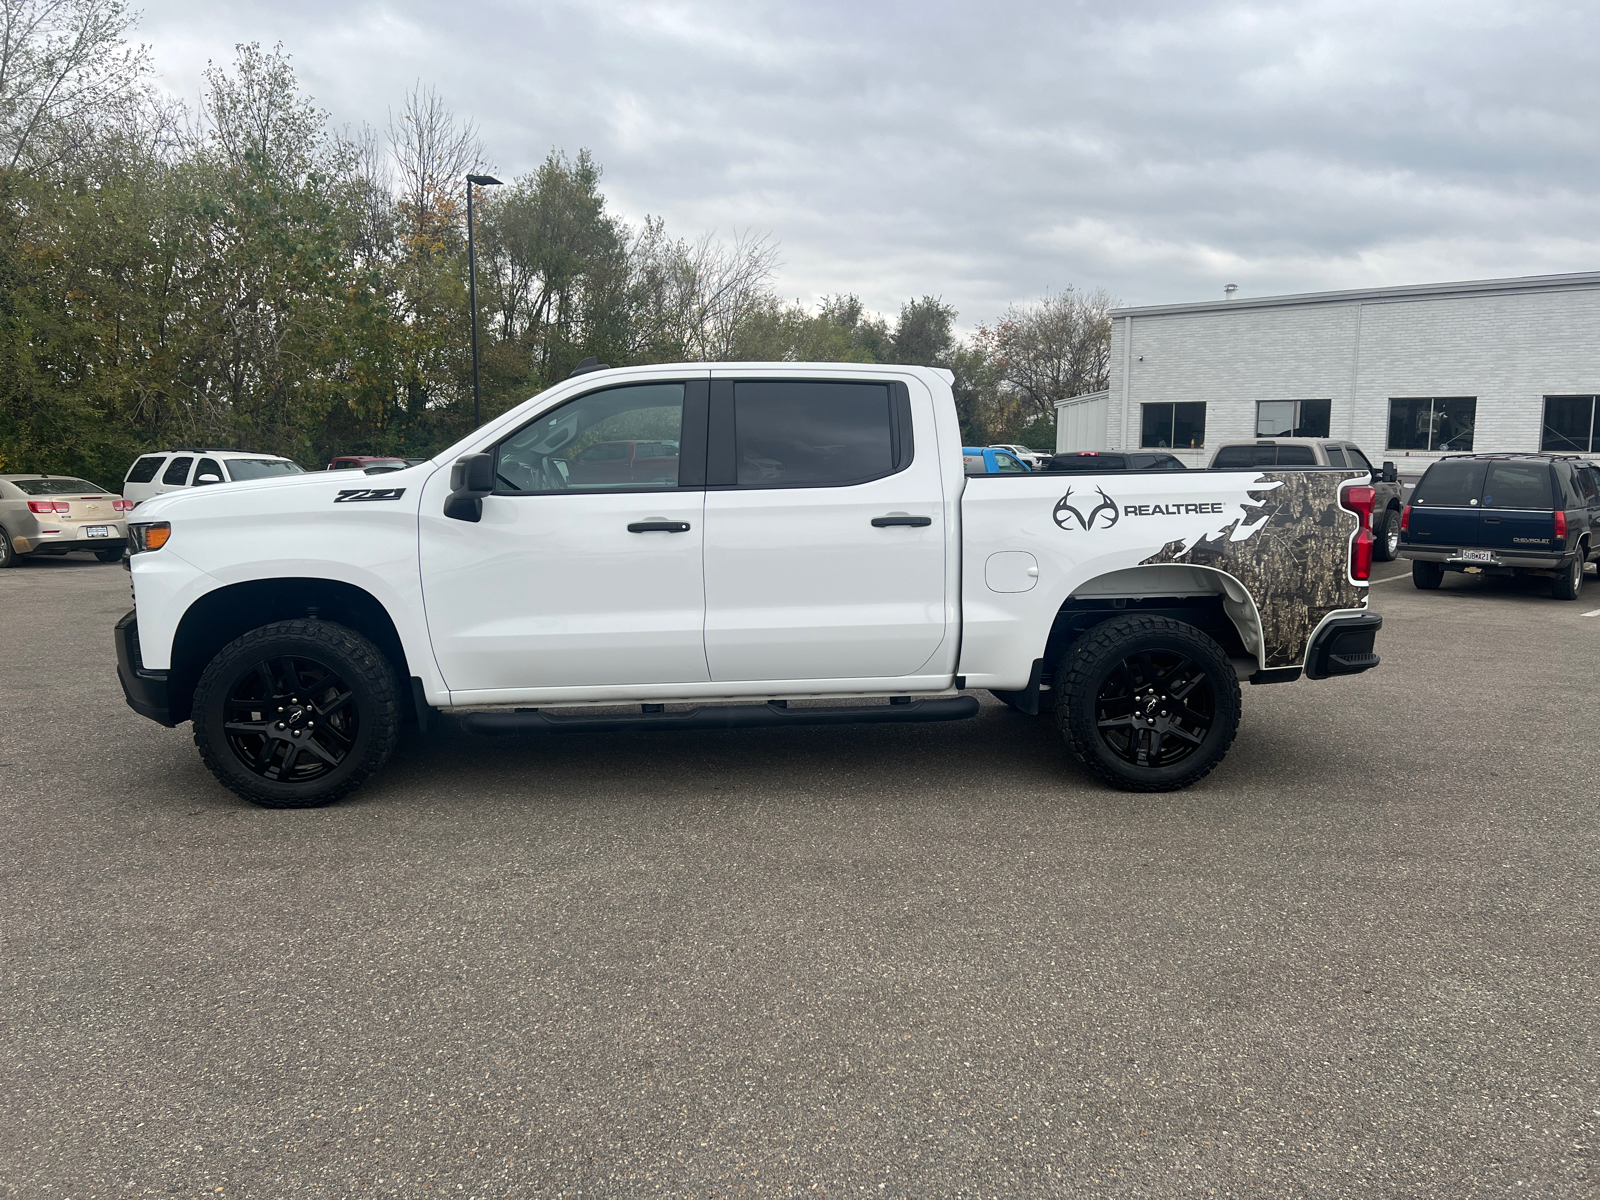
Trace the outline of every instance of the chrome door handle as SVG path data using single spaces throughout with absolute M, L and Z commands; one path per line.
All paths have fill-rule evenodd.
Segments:
M 691 527 L 689 523 L 678 521 L 646 521 L 631 523 L 626 527 L 630 533 L 660 532 L 675 533 L 689 531 Z
M 870 523 L 875 527 L 883 528 L 893 526 L 927 527 L 931 525 L 933 518 L 926 516 L 890 515 L 873 518 Z

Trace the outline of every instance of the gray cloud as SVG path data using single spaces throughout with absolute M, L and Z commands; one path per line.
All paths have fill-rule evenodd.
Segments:
M 964 326 L 993 318 L 1006 303 L 1070 284 L 1105 287 L 1131 304 L 1220 297 L 1223 282 L 1239 282 L 1245 295 L 1600 267 L 1599 9 L 1535 1 L 1419 3 L 1005 3 L 971 6 L 892 3 L 480 3 L 149 0 L 142 28 L 170 89 L 192 97 L 207 57 L 226 62 L 236 41 L 284 42 L 306 87 L 339 121 L 381 124 L 413 80 L 433 84 L 458 112 L 477 121 L 498 169 L 527 171 L 552 147 L 589 147 L 606 169 L 606 193 L 628 218 L 661 213 L 679 235 L 707 228 L 768 230 L 783 243 L 782 290 L 803 300 L 845 289 L 892 313 L 906 297 L 932 291 L 958 306 Z

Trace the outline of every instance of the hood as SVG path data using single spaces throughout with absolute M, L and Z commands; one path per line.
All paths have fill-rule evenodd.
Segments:
M 323 471 L 214 484 L 162 493 L 140 504 L 127 518 L 133 522 L 140 523 L 208 512 L 218 507 L 236 510 L 250 505 L 250 496 L 256 495 L 266 502 L 269 492 L 272 507 L 278 510 L 296 504 L 292 493 L 299 492 L 306 507 L 320 507 L 333 501 L 340 491 L 361 488 L 402 488 L 418 490 L 439 466 L 431 460 L 412 467 L 369 475 L 359 471 Z

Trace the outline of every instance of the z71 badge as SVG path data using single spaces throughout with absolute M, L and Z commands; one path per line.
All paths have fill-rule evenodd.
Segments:
M 335 503 L 382 501 L 390 501 L 399 500 L 405 492 L 406 488 L 367 488 L 363 489 L 342 489 L 335 498 Z

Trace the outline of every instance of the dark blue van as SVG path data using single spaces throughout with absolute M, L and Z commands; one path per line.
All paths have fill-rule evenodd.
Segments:
M 1437 589 L 1446 571 L 1471 571 L 1489 575 L 1535 574 L 1552 578 L 1552 593 L 1557 599 L 1576 599 L 1581 589 L 1585 563 L 1600 555 L 1600 494 L 1594 466 L 1575 456 L 1527 453 L 1459 455 L 1440 459 L 1427 469 L 1402 513 L 1399 554 L 1413 563 L 1413 581 L 1419 589 Z

